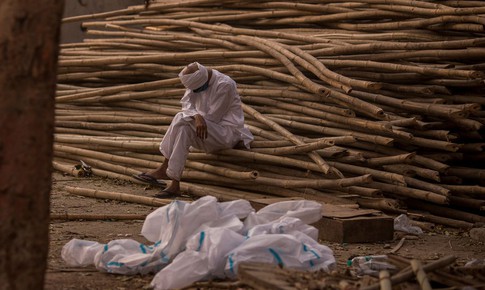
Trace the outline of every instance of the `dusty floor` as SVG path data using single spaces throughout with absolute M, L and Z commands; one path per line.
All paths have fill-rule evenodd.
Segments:
M 50 228 L 50 250 L 45 289 L 49 290 L 58 289 L 150 289 L 149 284 L 154 275 L 140 276 L 126 276 L 100 273 L 94 267 L 80 268 L 70 268 L 65 264 L 60 255 L 63 245 L 73 238 L 91 240 L 101 242 L 108 242 L 115 239 L 126 238 L 134 239 L 143 242 L 147 242 L 140 233 L 143 224 L 143 220 L 129 221 L 72 221 L 52 220 Z M 105 214 L 109 213 L 128 214 L 141 214 L 145 215 L 153 211 L 155 207 L 101 199 L 95 199 L 73 195 L 64 190 L 64 186 L 70 186 L 150 196 L 156 193 L 158 189 L 146 188 L 142 185 L 121 181 L 112 180 L 95 177 L 83 178 L 64 176 L 56 171 L 53 175 L 53 183 L 51 199 L 51 213 L 82 213 Z M 470 239 L 468 232 L 437 226 L 417 237 L 408 237 L 401 248 L 396 252 L 399 256 L 407 258 L 417 258 L 424 262 L 429 262 L 448 255 L 452 254 L 458 257 L 456 264 L 461 265 L 473 259 L 485 259 L 485 243 Z M 319 241 L 328 246 L 333 250 L 338 263 L 338 271 L 345 270 L 346 261 L 349 257 L 357 255 L 369 255 L 386 253 L 397 245 L 401 237 L 395 232 L 395 240 L 380 243 L 364 244 L 342 244 L 325 241 Z

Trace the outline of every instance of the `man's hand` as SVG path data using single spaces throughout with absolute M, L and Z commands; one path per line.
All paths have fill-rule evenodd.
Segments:
M 207 128 L 207 126 L 204 118 L 199 114 L 198 114 L 194 116 L 195 122 L 197 138 L 198 137 L 202 139 L 206 139 L 208 135 Z

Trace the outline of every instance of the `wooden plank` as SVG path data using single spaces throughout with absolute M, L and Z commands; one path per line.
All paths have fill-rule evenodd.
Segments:
M 379 215 L 375 216 L 364 216 L 348 218 L 335 218 L 321 217 L 323 219 L 312 225 L 319 229 L 319 238 L 323 240 L 342 243 L 354 243 L 373 242 L 384 241 L 393 239 L 394 228 L 393 220 L 391 217 L 384 215 Z
M 369 216 L 375 214 L 380 214 L 381 212 L 377 210 L 371 209 L 356 209 L 328 204 L 322 204 L 322 215 L 323 217 L 332 218 L 349 218 L 363 216 Z

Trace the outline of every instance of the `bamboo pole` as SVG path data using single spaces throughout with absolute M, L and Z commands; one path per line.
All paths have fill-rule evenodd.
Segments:
M 480 199 L 485 199 L 485 187 L 483 187 L 476 185 L 455 185 L 443 184 L 442 186 L 450 190 L 452 194 L 469 195 L 476 197 Z
M 144 90 L 149 89 L 153 89 L 162 88 L 165 86 L 176 85 L 180 83 L 179 79 L 175 79 L 164 80 L 149 82 L 138 84 L 116 86 L 109 88 L 100 89 L 87 92 L 83 92 L 66 96 L 57 97 L 55 102 L 60 103 L 67 102 L 89 97 L 93 97 L 106 95 L 126 91 L 130 91 L 144 89 Z M 81 60 L 81 63 L 86 62 L 85 60 Z
M 81 169 L 79 169 L 74 166 L 72 166 L 53 161 L 53 168 L 64 173 L 70 174 L 71 175 L 75 177 L 81 177 L 85 176 L 85 172 Z
M 405 202 L 416 209 L 428 211 L 430 213 L 435 215 L 457 220 L 461 221 L 465 221 L 471 223 L 485 223 L 485 217 L 480 215 L 452 208 L 445 208 L 439 207 L 429 203 L 419 202 L 415 200 L 410 199 Z
M 386 123 L 380 122 L 373 122 L 365 120 L 358 118 L 348 118 L 348 116 L 342 116 L 334 114 L 327 112 L 323 112 L 319 110 L 297 106 L 291 104 L 287 104 L 280 102 L 271 102 L 271 100 L 266 100 L 263 98 L 252 98 L 248 97 L 245 98 L 246 102 L 256 102 L 265 104 L 269 105 L 270 104 L 276 107 L 283 108 L 292 111 L 303 113 L 307 115 L 313 116 L 332 121 L 354 126 L 357 126 L 368 129 L 381 131 L 388 132 L 391 130 L 391 125 Z
M 438 171 L 428 169 L 416 166 L 407 164 L 396 164 L 394 165 L 384 165 L 383 168 L 394 172 L 396 170 L 398 171 L 403 170 L 408 171 L 413 173 L 409 174 L 409 176 L 411 176 L 418 175 L 418 176 L 432 180 L 436 182 L 440 182 L 442 180 Z M 446 185 L 441 185 L 446 188 L 447 188 Z
M 430 272 L 434 270 L 442 268 L 451 264 L 456 260 L 455 256 L 450 255 L 440 259 L 427 264 L 423 266 L 423 271 Z M 408 280 L 413 277 L 413 272 L 410 267 L 393 276 L 389 279 L 391 280 L 391 284 L 395 286 L 399 284 Z M 360 288 L 363 290 L 379 290 L 380 284 L 378 283 L 376 284 Z
M 237 82 L 242 101 L 265 117 L 266 123 L 253 119 L 246 113 L 246 123 L 255 137 L 251 151 L 238 150 L 213 154 L 189 153 L 186 176 L 199 183 L 191 187 L 195 193 L 209 193 L 204 187 L 218 183 L 217 194 L 223 199 L 224 191 L 236 188 L 268 194 L 277 193 L 278 188 L 288 196 L 307 191 L 319 194 L 312 188 L 285 189 L 280 185 L 265 185 L 248 180 L 255 171 L 264 178 L 287 180 L 299 179 L 320 180 L 317 174 L 323 170 L 303 154 L 308 152 L 324 159 L 328 166 L 351 176 L 371 175 L 376 182 L 330 190 L 334 194 L 348 193 L 354 195 L 429 200 L 443 209 L 447 203 L 471 210 L 481 209 L 482 187 L 477 185 L 482 178 L 480 170 L 473 165 L 462 166 L 473 153 L 482 151 L 479 143 L 485 115 L 480 106 L 485 104 L 481 95 L 485 66 L 479 62 L 485 40 L 477 31 L 483 31 L 483 7 L 472 1 L 447 1 L 439 4 L 423 1 L 386 0 L 346 1 L 288 3 L 266 1 L 238 3 L 225 1 L 216 4 L 213 0 L 189 0 L 178 3 L 152 3 L 106 13 L 71 18 L 67 21 L 97 18 L 101 20 L 83 24 L 89 36 L 102 37 L 98 39 L 87 39 L 84 43 L 63 45 L 60 55 L 56 111 L 56 145 L 101 152 L 107 155 L 94 155 L 90 152 L 58 150 L 54 166 L 60 170 L 72 171 L 65 161 L 92 158 L 93 174 L 130 180 L 129 174 L 144 168 L 151 168 L 164 161 L 158 150 L 158 143 L 175 113 L 180 111 L 179 100 L 184 91 L 176 75 L 188 62 L 197 61 L 229 75 Z M 323 148 L 325 136 L 352 136 L 352 141 L 341 141 L 338 146 Z M 268 124 L 269 120 L 299 140 L 299 144 L 290 141 Z M 375 31 L 370 28 L 390 29 L 398 26 L 410 29 Z M 453 224 L 443 217 L 439 222 Z M 281 166 L 290 167 L 292 171 L 282 170 Z M 234 161 L 243 166 L 233 167 Z M 212 174 L 211 180 L 202 179 Z
M 237 40 L 244 41 L 244 43 L 255 47 L 269 54 L 280 61 L 288 70 L 299 82 L 299 84 L 305 87 L 310 91 L 318 95 L 328 96 L 327 90 L 313 82 L 302 73 L 290 60 L 287 55 L 286 55 L 264 42 L 264 40 L 259 38 L 249 37 L 244 36 L 240 36 L 237 38 L 233 38 L 233 40 Z M 327 79 L 325 80 L 329 82 L 333 82 Z M 297 57 L 291 54 L 292 56 Z M 335 85 L 338 86 L 338 84 Z
M 148 197 L 129 194 L 96 190 L 85 188 L 65 186 L 64 189 L 71 194 L 101 199 L 107 199 L 120 201 L 132 203 L 136 203 L 151 206 L 163 206 L 169 204 L 174 200 L 168 199 L 152 198 Z
M 380 288 L 382 290 L 391 290 L 392 288 L 391 280 L 390 279 L 390 275 L 388 271 L 386 270 L 382 270 L 379 272 Z
M 413 271 L 416 276 L 416 278 L 422 290 L 430 290 L 432 289 L 428 279 L 424 270 L 421 264 L 418 260 L 412 258 L 411 262 L 411 266 Z
M 425 213 L 420 213 L 419 218 L 424 221 L 443 225 L 449 227 L 460 229 L 469 230 L 474 227 L 474 224 L 466 221 L 454 219 L 436 215 Z
M 270 126 L 274 130 L 278 132 L 291 141 L 297 145 L 304 145 L 305 143 L 296 137 L 288 131 L 274 122 L 266 118 L 261 114 L 252 108 L 242 103 L 243 110 L 252 116 L 256 119 Z M 330 168 L 322 158 L 314 152 L 307 153 L 316 163 L 321 169 L 324 174 L 334 173 L 338 176 L 343 177 L 342 173 L 336 169 Z
M 412 152 L 414 153 L 408 153 L 399 155 L 391 156 L 384 157 L 372 158 L 366 160 L 366 163 L 371 166 L 379 166 L 392 164 L 401 163 L 408 163 L 413 162 L 414 156 L 415 158 L 416 153 Z
M 253 151 L 266 154 L 277 155 L 287 155 L 303 153 L 307 153 L 316 150 L 329 147 L 333 145 L 332 142 L 325 140 L 321 140 L 314 142 L 300 145 L 292 146 L 288 146 L 276 148 L 262 148 L 257 150 L 253 149 L 251 150 Z
M 320 133 L 323 135 L 343 136 L 351 136 L 357 139 L 357 140 L 364 141 L 381 145 L 388 146 L 393 143 L 393 139 L 385 137 L 378 135 L 373 135 L 355 131 L 342 129 L 338 129 L 307 124 L 301 122 L 285 120 L 280 118 L 270 117 L 270 119 L 281 125 L 289 126 L 289 127 L 306 130 L 313 132 Z
M 93 144 L 97 144 L 115 147 L 118 148 L 130 149 L 141 150 L 146 150 L 154 152 L 158 152 L 159 142 L 155 142 L 151 141 L 149 142 L 126 140 L 126 139 L 121 141 L 111 140 L 88 136 L 69 136 L 55 135 L 55 141 L 58 142 L 69 143 L 73 143 L 80 144 L 78 143 Z
M 108 220 L 143 220 L 146 218 L 146 214 L 87 214 L 71 213 L 66 212 L 62 213 L 50 213 L 50 220 L 85 220 L 89 221 Z
M 389 193 L 396 194 L 402 196 L 414 198 L 416 199 L 429 201 L 438 204 L 444 205 L 449 204 L 449 198 L 440 194 L 420 189 L 413 188 L 401 186 L 379 182 L 374 182 L 368 185 L 369 187 L 378 189 Z
M 339 188 L 349 186 L 360 185 L 372 182 L 372 179 L 370 175 L 357 176 L 359 177 L 332 179 L 309 179 L 301 180 L 289 179 L 283 180 L 274 178 L 270 178 L 262 176 L 258 176 L 258 178 L 250 180 L 251 183 L 256 184 L 260 184 L 272 186 L 277 186 L 283 188 L 299 188 L 303 187 L 320 188 Z M 197 171 L 185 170 L 182 175 L 183 179 L 194 180 L 201 180 L 205 181 L 209 180 L 221 183 L 225 183 L 229 185 L 234 184 L 245 185 L 247 181 L 241 180 L 237 180 L 218 176 L 208 173 Z
M 257 179 L 259 176 L 259 172 L 255 170 L 244 172 L 240 172 L 231 170 L 227 168 L 223 168 L 212 166 L 208 164 L 205 164 L 198 162 L 188 160 L 187 162 L 186 160 L 186 166 L 192 168 L 197 169 L 203 171 L 214 173 L 219 175 L 228 177 L 230 178 L 248 180 Z

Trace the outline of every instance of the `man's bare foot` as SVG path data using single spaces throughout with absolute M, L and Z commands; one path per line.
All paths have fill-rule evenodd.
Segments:
M 168 165 L 168 159 L 165 159 L 165 160 L 162 165 L 161 165 L 157 168 L 156 169 L 145 172 L 145 174 L 153 177 L 157 179 L 162 179 L 166 180 L 171 179 L 167 176 L 166 172 Z
M 175 194 L 180 194 L 180 182 L 175 180 L 173 180 L 169 186 L 164 189 L 164 191 L 169 192 Z
M 173 180 L 170 185 L 160 192 L 156 194 L 155 193 L 155 197 L 160 198 L 170 198 L 180 196 L 180 182 L 175 180 Z

